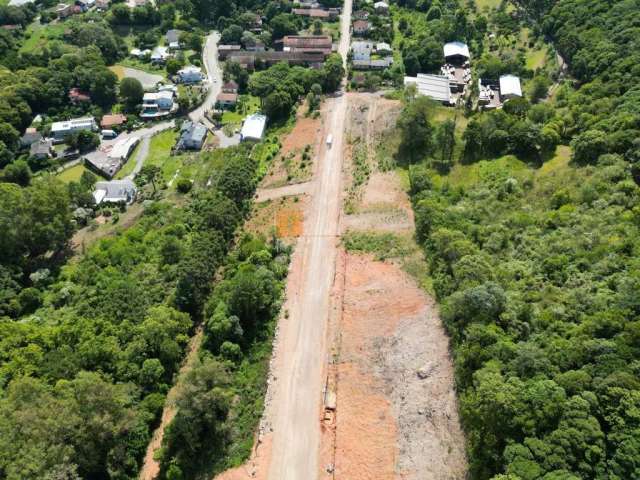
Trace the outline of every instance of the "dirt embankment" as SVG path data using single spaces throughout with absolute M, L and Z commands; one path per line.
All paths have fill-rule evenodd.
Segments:
M 343 253 L 338 262 L 336 283 L 341 284 L 341 315 L 331 324 L 334 359 L 330 368 L 329 390 L 336 393 L 336 411 L 325 416 L 325 433 L 322 454 L 323 464 L 328 466 L 319 477 L 349 480 L 407 479 L 424 480 L 457 480 L 465 477 L 467 466 L 454 386 L 453 366 L 448 352 L 448 339 L 442 326 L 434 302 L 401 267 L 402 261 L 378 262 L 370 255 Z M 352 214 L 342 216 L 343 232 L 350 229 L 368 232 L 389 232 L 408 237 L 413 233 L 413 214 L 401 181 L 395 172 L 379 172 L 375 160 L 375 146 L 395 122 L 394 113 L 398 111 L 398 104 L 372 95 L 354 95 L 349 106 L 351 141 L 367 144 L 370 173 L 360 192 Z M 345 177 L 349 177 L 354 168 L 353 162 L 345 167 Z

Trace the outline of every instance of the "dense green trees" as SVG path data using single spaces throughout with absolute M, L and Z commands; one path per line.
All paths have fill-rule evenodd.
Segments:
M 636 478 L 637 466 L 631 459 L 636 451 L 637 421 L 634 413 L 640 405 L 640 382 L 636 381 L 639 351 L 633 335 L 637 305 L 629 302 L 629 286 L 637 282 L 638 264 L 635 258 L 636 219 L 640 190 L 632 180 L 628 166 L 619 156 L 604 155 L 588 172 L 568 171 L 558 178 L 544 177 L 535 182 L 500 165 L 483 164 L 483 174 L 463 191 L 432 181 L 423 167 L 412 167 L 410 176 L 419 238 L 423 238 L 430 260 L 435 292 L 442 303 L 442 318 L 452 338 L 461 409 L 469 440 L 473 478 L 488 478 L 502 471 L 515 479 L 598 478 Z M 541 190 L 555 194 L 540 198 Z M 626 232 L 615 241 L 615 232 Z

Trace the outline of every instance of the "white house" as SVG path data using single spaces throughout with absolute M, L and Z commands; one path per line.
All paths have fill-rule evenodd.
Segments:
M 256 141 L 261 141 L 263 137 L 266 126 L 267 117 L 264 115 L 258 113 L 247 116 L 243 123 L 240 135 L 241 141 L 245 141 L 249 140 Z
M 137 191 L 134 182 L 129 179 L 125 179 L 121 180 L 101 181 L 95 184 L 93 195 L 96 205 L 98 205 L 104 202 L 109 203 L 116 203 L 123 202 L 128 204 L 132 203 L 135 199 Z
M 145 93 L 143 97 L 143 105 L 155 105 L 161 109 L 172 109 L 173 103 L 174 93 L 168 89 L 167 91 L 151 92 Z
M 51 125 L 51 134 L 55 140 L 60 141 L 64 139 L 68 135 L 76 131 L 84 130 L 97 131 L 98 127 L 94 118 L 95 117 L 86 117 L 73 119 L 67 121 L 55 122 Z
M 177 74 L 179 78 L 181 83 L 187 83 L 191 84 L 194 83 L 198 83 L 202 81 L 204 77 L 201 68 L 193 66 L 188 66 L 178 71 Z
M 383 1 L 379 1 L 374 3 L 374 8 L 377 13 L 384 14 L 388 13 L 389 9 L 389 4 Z
M 151 54 L 150 58 L 152 62 L 157 63 L 164 63 L 171 55 L 167 47 L 157 46 L 159 47 L 154 48 Z
M 500 95 L 503 100 L 507 100 L 511 98 L 522 97 L 522 93 L 520 81 L 519 77 L 510 74 L 508 75 L 504 75 L 499 78 L 500 91 Z
M 372 52 L 374 48 L 374 43 L 369 41 L 356 41 L 351 44 L 352 52 L 352 60 L 369 60 Z
M 391 54 L 392 50 L 391 45 L 385 42 L 378 42 L 375 47 L 376 51 L 377 54 L 384 55 Z
M 149 119 L 169 115 L 174 109 L 174 93 L 171 91 L 161 91 L 157 92 L 144 93 L 143 100 L 142 110 L 140 117 L 144 119 Z

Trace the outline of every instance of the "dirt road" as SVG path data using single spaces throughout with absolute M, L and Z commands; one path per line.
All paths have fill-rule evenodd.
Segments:
M 320 416 L 324 367 L 327 359 L 326 334 L 337 252 L 341 203 L 341 179 L 347 99 L 345 95 L 340 94 L 328 100 L 325 107 L 329 110 L 324 135 L 332 134 L 333 142 L 331 146 L 322 141 L 318 154 L 316 178 L 310 192 L 311 202 L 304 228 L 305 234 L 300 239 L 295 251 L 291 271 L 302 271 L 297 283 L 289 283 L 288 297 L 285 308 L 290 315 L 280 325 L 278 352 L 273 369 L 279 374 L 267 414 L 273 428 L 271 461 L 268 478 L 274 480 L 296 480 L 316 478 L 319 469 L 318 456 L 320 445 Z M 339 50 L 345 60 L 348 50 L 352 0 L 345 0 L 341 28 L 342 32 Z

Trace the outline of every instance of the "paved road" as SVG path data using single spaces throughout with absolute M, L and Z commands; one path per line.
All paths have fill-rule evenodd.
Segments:
M 209 88 L 206 99 L 201 106 L 189 113 L 189 118 L 193 121 L 199 121 L 204 123 L 210 128 L 214 127 L 204 116 L 205 111 L 210 110 L 214 106 L 216 97 L 220 93 L 222 81 L 222 72 L 218 60 L 218 56 L 217 43 L 220 37 L 217 32 L 211 32 L 205 39 L 203 50 L 203 64 L 206 70 L 209 84 Z
M 281 323 L 277 356 L 274 363 L 277 380 L 268 413 L 273 429 L 271 460 L 268 479 L 273 480 L 317 479 L 320 468 L 318 456 L 320 445 L 320 415 L 324 367 L 327 356 L 326 335 L 338 242 L 341 201 L 341 175 L 347 100 L 346 95 L 338 95 L 327 100 L 326 106 L 329 110 L 324 135 L 333 134 L 333 144 L 330 148 L 322 141 L 318 154 L 318 171 L 310 190 L 311 202 L 305 226 L 305 235 L 300 238 L 294 256 L 291 269 L 293 277 L 288 285 L 287 298 L 288 319 Z M 352 0 L 345 0 L 344 4 L 339 51 L 345 60 L 349 46 Z

